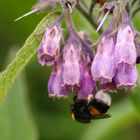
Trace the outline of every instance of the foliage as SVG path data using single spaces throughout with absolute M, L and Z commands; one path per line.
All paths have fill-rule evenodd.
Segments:
M 7 98 L 3 105 L 0 108 L 0 139 L 3 140 L 26 140 L 37 140 L 37 131 L 34 124 L 30 113 L 28 101 L 27 96 L 27 90 L 25 81 L 24 77 L 25 77 L 23 73 L 15 82 L 14 87 L 10 89 L 10 94 Z
M 2 102 L 8 91 L 11 86 L 11 85 L 16 78 L 17 76 L 32 59 L 36 53 L 37 49 L 38 46 L 40 41 L 39 42 L 38 36 L 43 32 L 45 27 L 48 22 L 49 21 L 53 19 L 48 17 L 54 17 L 51 15 L 55 14 L 53 13 L 54 14 L 50 14 L 45 17 L 36 28 L 35 30 L 30 36 L 27 40 L 22 48 L 17 52 L 16 56 L 3 72 L 1 73 L 0 78 L 0 102 Z
M 40 42 L 40 37 L 36 34 L 40 34 L 44 29 L 44 28 L 49 21 L 48 20 L 52 20 L 55 16 L 51 16 L 50 15 L 51 19 L 47 15 L 37 26 L 35 30 L 30 36 L 25 43 L 19 50 L 14 58 L 5 70 L 1 72 L 0 79 L 0 102 L 3 103 L 0 107 L 0 140 L 17 140 L 21 139 L 25 140 L 48 140 L 46 139 L 55 140 L 65 140 L 63 139 L 72 140 L 92 140 L 90 139 L 99 140 L 113 140 L 117 139 L 122 140 L 126 139 L 129 140 L 133 139 L 135 140 L 139 140 L 140 119 L 140 93 L 139 95 L 140 88 L 139 86 L 135 88 L 129 93 L 121 94 L 117 93 L 112 94 L 113 101 L 115 102 L 111 107 L 110 112 L 111 118 L 107 119 L 92 121 L 92 123 L 85 125 L 75 122 L 71 119 L 69 105 L 71 103 L 71 99 L 61 100 L 56 100 L 54 101 L 48 98 L 47 91 L 47 85 L 49 74 L 49 70 L 45 68 L 42 68 L 39 66 L 35 56 L 38 46 Z M 4 1 L 0 0 L 1 5 L 0 12 L 4 14 L 1 17 L 0 29 L 1 33 L 0 37 L 1 55 L 0 54 L 1 69 L 2 71 L 2 63 L 11 46 L 15 45 L 19 46 L 25 39 L 40 19 L 43 14 L 39 15 L 35 15 L 26 19 L 21 22 L 17 23 L 13 23 L 13 19 L 18 15 L 27 11 L 34 1 L 30 1 L 26 0 L 19 3 L 19 0 L 11 1 Z M 80 14 L 76 11 L 73 15 L 74 21 L 76 24 L 78 31 L 84 28 L 89 32 L 92 39 L 97 39 L 97 36 L 92 28 Z M 134 20 L 136 27 L 139 28 L 139 21 L 138 23 L 139 14 Z M 15 82 L 15 80 L 17 77 L 26 66 L 26 79 L 25 74 L 21 74 Z M 5 9 L 9 9 L 11 8 L 13 12 L 9 10 L 5 13 Z M 6 99 L 4 98 L 9 90 L 9 93 Z M 13 87 L 11 88 L 12 83 Z M 5 102 L 2 101 L 5 99 Z

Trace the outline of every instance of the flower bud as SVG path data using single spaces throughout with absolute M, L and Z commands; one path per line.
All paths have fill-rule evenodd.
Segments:
M 94 80 L 96 80 L 100 82 L 100 84 L 104 84 L 112 82 L 112 78 L 113 78 L 116 72 L 115 65 L 114 53 L 115 49 L 114 40 L 113 42 L 113 37 L 110 37 L 104 36 L 100 42 L 98 48 L 97 52 L 94 59 L 92 63 L 91 70 L 92 75 Z
M 59 25 L 57 24 L 52 25 L 51 27 L 47 27 L 45 33 L 45 34 L 40 45 L 38 49 L 38 56 L 39 62 L 42 66 L 46 65 L 49 66 L 53 65 L 55 61 L 57 56 L 59 55 L 60 47 L 61 34 L 61 30 Z
M 107 1 L 105 0 L 96 0 L 96 2 L 102 5 Z M 93 1 L 94 3 L 94 0 Z

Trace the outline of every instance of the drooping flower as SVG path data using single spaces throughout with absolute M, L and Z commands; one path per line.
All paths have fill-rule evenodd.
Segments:
M 136 67 L 136 63 L 137 55 L 136 48 L 134 40 L 135 38 L 135 34 L 133 30 L 129 24 L 122 24 L 122 26 L 120 26 L 117 36 L 117 40 L 115 48 L 115 64 L 117 69 L 117 73 L 114 79 L 115 79 L 116 86 L 119 87 L 117 88 L 123 87 L 127 89 L 131 88 L 136 85 L 137 79 L 138 81 L 138 76 Z
M 92 63 L 91 70 L 92 75 L 94 80 L 96 80 L 100 82 L 100 84 L 104 84 L 112 82 L 112 78 L 114 77 L 116 72 L 115 65 L 115 60 L 114 56 L 115 46 L 113 39 L 113 37 L 104 36 L 100 42 L 98 48 L 97 52 L 94 59 Z
M 83 77 L 80 83 L 80 88 L 77 94 L 77 98 L 81 100 L 82 99 L 87 99 L 90 94 L 94 94 L 96 91 L 96 84 L 94 80 L 93 81 L 92 76 L 89 71 L 89 68 L 84 68 L 84 72 Z
M 49 97 L 64 98 L 68 96 L 68 91 L 67 87 L 63 85 L 62 74 L 62 66 L 63 65 L 60 64 L 56 65 L 56 69 L 55 67 L 54 69 L 52 73 L 51 72 L 50 78 L 48 82 L 48 89 Z
M 81 61 L 80 50 L 80 45 L 81 45 L 80 43 L 74 36 L 70 35 L 69 39 L 67 41 L 66 45 L 64 46 L 63 53 L 63 80 L 64 84 L 68 85 L 75 86 L 73 85 L 79 86 L 81 78 L 82 78 L 82 66 L 80 62 Z
M 60 50 L 60 42 L 62 34 L 61 29 L 59 23 L 54 23 L 56 24 L 51 25 L 53 26 L 47 27 L 46 28 L 45 34 L 40 45 L 38 49 L 38 56 L 39 62 L 42 66 L 46 65 L 50 66 L 53 65 L 56 60 L 56 58 L 59 54 Z
M 122 68 L 118 70 L 116 75 L 114 79 L 115 79 L 116 86 L 119 88 L 122 87 L 126 87 L 124 88 L 129 89 L 136 85 L 138 79 L 138 75 L 137 70 L 135 65 L 133 68 L 129 66 L 129 67 L 125 64 L 121 67 Z M 128 63 L 127 65 L 129 65 Z M 127 70 L 126 68 L 127 66 Z
M 133 31 L 129 25 L 122 25 L 119 29 L 117 36 L 117 40 L 115 48 L 115 54 L 116 68 L 119 69 L 122 67 L 124 67 L 124 64 L 126 64 L 126 70 L 129 66 L 133 67 L 136 63 L 136 59 L 137 55 L 136 52 L 136 48 L 134 42 L 135 35 Z

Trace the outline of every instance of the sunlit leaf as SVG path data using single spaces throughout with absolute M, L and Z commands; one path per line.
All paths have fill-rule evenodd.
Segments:
M 122 100 L 124 101 L 119 101 L 114 107 L 113 105 L 110 111 L 111 118 L 101 120 L 97 120 L 92 122 L 89 127 L 86 131 L 82 136 L 81 140 L 94 140 L 104 140 L 111 139 L 114 135 L 116 133 L 124 128 L 126 128 L 130 125 L 137 121 L 137 113 L 136 113 L 134 108 L 129 100 Z
M 37 137 L 37 132 L 32 119 L 30 115 L 31 115 L 29 109 L 28 103 L 26 95 L 27 91 L 26 88 L 25 81 L 21 75 L 16 81 L 13 87 L 10 91 L 10 93 L 9 95 L 2 106 L 0 106 L 0 140 L 37 140 L 38 136 Z

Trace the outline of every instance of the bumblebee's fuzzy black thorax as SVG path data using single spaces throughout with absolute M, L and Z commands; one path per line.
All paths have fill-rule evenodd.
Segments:
M 105 112 L 107 112 L 110 106 L 111 100 L 110 95 L 109 97 L 106 93 L 103 93 L 107 95 L 105 95 L 101 96 L 103 95 L 100 93 L 98 93 L 96 97 L 97 98 L 93 97 L 92 98 L 85 100 L 87 99 L 79 100 L 81 99 L 77 99 L 76 95 L 73 99 L 74 103 L 71 106 L 71 111 L 73 120 L 75 120 L 82 123 L 88 123 L 93 119 L 98 119 L 111 117 Z
M 91 116 L 88 110 L 87 105 L 87 101 L 85 100 L 76 100 L 71 106 L 71 110 L 73 119 L 77 121 L 82 123 L 86 123 L 90 122 L 91 118 Z

